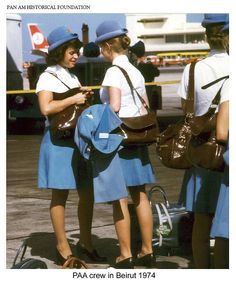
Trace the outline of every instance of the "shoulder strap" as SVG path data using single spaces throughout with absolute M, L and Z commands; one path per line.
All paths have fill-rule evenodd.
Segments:
M 229 77 L 229 75 L 225 76 L 224 76 L 213 81 L 203 86 L 202 85 L 202 89 L 206 89 L 215 84 L 224 79 L 228 79 Z
M 226 76 L 223 78 L 222 76 L 221 80 L 224 79 L 225 79 L 221 86 L 216 95 L 213 99 L 210 107 L 210 108 L 214 107 L 212 105 L 218 106 L 216 105 L 218 105 L 220 101 L 221 91 L 223 86 L 225 82 L 229 77 L 230 76 Z M 219 79 L 218 82 L 220 81 Z
M 125 77 L 129 86 L 131 90 L 134 101 L 135 103 L 135 100 L 133 92 L 135 91 L 138 97 L 142 104 L 146 109 L 149 113 L 150 109 L 147 105 L 145 101 L 134 87 L 127 72 L 126 71 L 126 70 L 121 67 L 117 65 L 112 65 L 119 68 Z
M 186 112 L 189 113 L 194 113 L 194 95 L 195 91 L 194 80 L 194 74 L 195 66 L 197 62 L 198 61 L 195 61 L 190 64 L 189 76 L 188 89 L 188 90 L 186 102 Z
M 58 80 L 70 90 L 71 88 L 58 77 L 57 74 L 51 71 L 44 71 L 46 72 L 57 78 Z
M 225 82 L 225 81 L 229 79 L 229 75 L 225 76 L 213 81 L 210 83 L 202 87 L 202 89 L 205 89 L 213 85 L 222 80 L 224 80 L 222 84 L 217 93 L 213 99 L 210 106 L 208 110 L 208 112 L 213 113 L 211 112 L 215 112 L 216 109 L 219 104 L 221 95 L 221 91 L 223 86 Z

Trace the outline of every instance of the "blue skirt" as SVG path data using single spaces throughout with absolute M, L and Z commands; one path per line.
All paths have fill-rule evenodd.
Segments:
M 156 181 L 154 174 L 154 172 L 150 161 L 148 152 L 148 148 L 144 146 L 145 147 L 137 147 L 123 148 L 118 152 L 124 177 L 126 186 L 137 186 L 146 184 L 155 183 Z
M 188 211 L 199 213 L 214 213 L 215 211 L 219 193 L 221 183 L 221 179 L 222 173 L 214 171 L 207 170 L 202 168 L 194 168 L 186 170 L 183 180 L 180 196 L 179 202 L 185 206 Z
M 215 238 L 216 237 L 228 238 L 229 240 L 229 176 L 228 167 L 225 168 L 227 168 L 225 172 L 224 173 L 221 186 L 216 210 L 211 230 L 211 237 Z
M 38 187 L 46 189 L 59 189 L 63 190 L 72 189 L 91 189 L 92 185 L 92 172 L 91 167 L 87 161 L 82 157 L 77 147 L 72 139 L 60 140 L 55 140 L 51 138 L 50 131 L 46 128 L 44 136 L 41 143 L 40 149 L 38 169 Z

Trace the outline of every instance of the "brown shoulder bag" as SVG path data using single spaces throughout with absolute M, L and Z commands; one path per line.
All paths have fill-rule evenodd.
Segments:
M 223 171 L 224 167 L 224 162 L 223 155 L 227 146 L 216 140 L 216 121 L 217 113 L 215 113 L 217 107 L 220 101 L 221 90 L 223 86 L 224 82 L 214 98 L 210 107 L 209 108 L 207 113 L 202 116 L 195 117 L 195 122 L 192 128 L 192 136 L 189 143 L 188 150 L 188 159 L 193 166 L 205 168 L 210 170 L 219 171 Z M 220 80 L 218 79 L 202 87 L 204 89 L 208 88 Z M 219 79 L 221 80 L 229 78 L 226 76 Z
M 50 126 L 51 135 L 56 139 L 63 139 L 72 138 L 73 136 L 77 121 L 79 117 L 85 108 L 86 109 L 90 105 L 88 101 L 87 100 L 85 104 L 77 105 L 72 105 L 59 112 L 49 116 Z M 73 88 L 72 89 L 59 78 L 57 76 L 55 73 L 47 72 L 49 73 L 55 77 L 65 85 L 69 90 L 63 93 L 53 93 L 53 100 L 62 100 L 66 98 L 70 97 L 82 91 L 80 89 L 79 87 Z
M 131 117 L 121 118 L 122 122 L 121 126 L 116 130 L 116 133 L 122 135 L 124 138 L 122 145 L 126 146 L 141 145 L 148 145 L 156 142 L 159 134 L 159 127 L 157 122 L 156 113 L 150 110 L 144 100 L 137 91 L 134 87 L 129 77 L 127 72 L 121 66 L 113 65 L 119 68 L 125 77 L 128 83 L 131 90 L 132 96 L 135 103 L 134 92 L 135 91 L 139 99 L 147 111 L 148 114 L 135 117 Z
M 194 70 L 196 62 L 192 62 L 190 66 L 189 77 L 188 92 L 186 102 L 186 113 L 184 117 L 181 121 L 174 124 L 170 124 L 165 131 L 160 134 L 157 150 L 160 159 L 165 166 L 170 168 L 183 169 L 191 168 L 192 164 L 188 159 L 187 154 L 188 145 L 192 135 L 191 125 L 192 125 L 194 118 Z

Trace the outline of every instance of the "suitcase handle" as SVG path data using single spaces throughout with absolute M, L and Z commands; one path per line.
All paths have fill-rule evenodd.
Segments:
M 23 260 L 26 250 L 27 246 L 26 240 L 24 240 L 22 244 L 19 248 L 14 259 L 12 267 L 13 266 L 16 264 L 19 254 L 20 255 L 21 253 L 20 262 Z
M 152 196 L 154 192 L 157 192 L 161 193 L 164 199 L 165 204 L 167 208 L 170 206 L 165 190 L 160 186 L 158 185 L 153 186 L 151 189 L 150 189 L 148 193 L 148 197 L 151 204 L 152 198 Z

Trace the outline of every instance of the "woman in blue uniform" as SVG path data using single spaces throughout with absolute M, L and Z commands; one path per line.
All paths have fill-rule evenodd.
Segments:
M 225 269 L 229 268 L 229 144 L 227 144 L 227 149 L 224 154 L 225 168 L 222 177 L 221 185 L 215 214 L 212 225 L 211 232 L 211 237 L 215 239 L 214 252 L 214 269 Z M 227 121 L 226 115 L 228 102 L 221 105 L 219 112 L 219 118 L 217 124 L 222 124 L 225 129 L 226 125 L 222 122 Z M 217 140 L 227 143 L 228 136 L 226 131 L 226 136 L 217 136 Z
M 180 198 L 180 201 L 185 204 L 188 211 L 194 212 L 194 223 L 192 237 L 192 246 L 194 262 L 196 268 L 210 268 L 210 233 L 212 222 L 216 207 L 221 181 L 221 173 L 200 168 L 193 167 L 185 172 Z M 222 85 L 222 81 L 219 82 L 204 90 L 202 88 L 204 85 L 229 74 L 229 58 L 225 48 L 226 37 L 222 32 L 222 28 L 228 20 L 228 14 L 205 14 L 203 19 L 202 26 L 206 28 L 206 34 L 210 49 L 208 57 L 196 63 L 194 78 L 195 82 L 195 115 L 200 116 L 206 113 L 214 97 Z M 187 95 L 189 72 L 189 65 L 187 65 L 184 71 L 180 86 L 178 92 L 182 99 L 183 110 L 185 110 L 185 100 Z M 221 91 L 221 101 L 229 95 Z
M 225 269 L 229 268 L 229 143 L 228 139 L 229 121 L 229 99 L 220 104 L 217 118 L 216 131 L 216 136 L 217 140 L 223 143 L 227 144 L 227 149 L 224 154 L 225 166 L 224 172 L 222 178 L 220 191 L 215 214 L 212 225 L 211 232 L 211 237 L 215 238 L 214 255 L 214 269 Z M 224 84 L 222 88 L 224 92 L 229 94 L 229 79 Z M 229 23 L 222 29 L 228 36 L 229 30 Z M 228 49 L 228 45 L 226 48 Z
M 125 147 L 118 152 L 125 181 L 135 206 L 138 219 L 141 231 L 142 241 L 142 248 L 135 263 L 149 267 L 155 266 L 155 259 L 152 248 L 152 223 L 153 223 L 151 210 L 147 196 L 145 192 L 145 184 L 150 183 L 154 183 L 155 179 L 149 158 L 147 147 L 141 147 L 125 148 Z M 97 36 L 96 41 L 100 46 L 103 56 L 114 65 L 122 67 L 128 74 L 134 86 L 138 92 L 148 104 L 148 101 L 145 89 L 144 79 L 139 70 L 130 63 L 127 56 L 128 48 L 130 44 L 130 40 L 127 34 L 127 29 L 121 28 L 117 22 L 113 21 L 105 21 L 99 25 L 96 31 Z M 126 79 L 121 71 L 118 67 L 113 66 L 107 70 L 102 85 L 100 92 L 101 101 L 105 104 L 110 104 L 111 108 L 121 117 L 133 117 L 145 114 L 146 110 L 135 93 L 135 100 L 134 100 L 129 86 Z M 120 255 L 116 260 L 115 268 L 133 268 L 133 262 L 131 250 L 130 217 L 128 209 L 128 198 L 123 198 L 113 202 L 113 217 L 120 247 Z M 113 186 L 111 184 L 111 192 Z
M 40 151 L 38 175 L 38 187 L 45 189 L 52 189 L 52 195 L 50 207 L 51 220 L 57 240 L 56 251 L 58 259 L 58 264 L 63 265 L 72 254 L 71 249 L 66 236 L 65 227 L 65 207 L 69 192 L 69 189 L 77 190 L 79 195 L 78 212 L 78 216 L 80 227 L 80 242 L 88 256 L 94 260 L 99 261 L 103 260 L 93 248 L 91 236 L 91 228 L 93 212 L 93 195 L 92 184 L 88 168 L 78 151 L 72 138 L 62 139 L 56 139 L 52 137 L 49 129 L 50 123 L 48 117 L 74 104 L 80 105 L 86 103 L 86 96 L 91 90 L 82 86 L 83 91 L 65 99 L 61 100 L 53 100 L 53 92 L 59 93 L 63 93 L 72 88 L 79 87 L 80 83 L 77 77 L 68 71 L 75 66 L 79 56 L 79 50 L 82 45 L 77 34 L 71 33 L 67 27 L 59 27 L 51 32 L 48 37 L 49 48 L 48 49 L 48 55 L 46 59 L 48 67 L 41 75 L 37 83 L 36 92 L 38 96 L 39 104 L 41 112 L 46 117 L 45 126 L 45 133 L 41 144 Z

